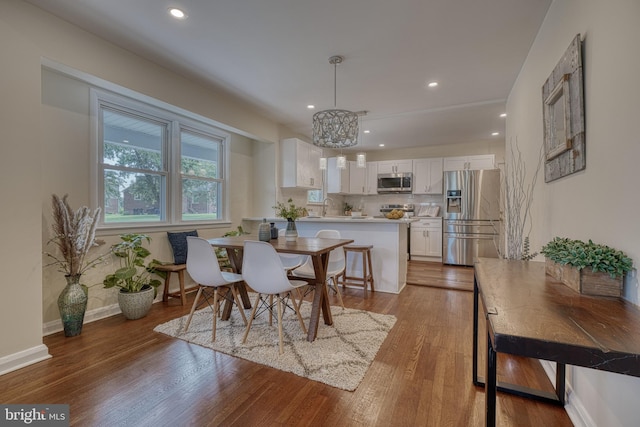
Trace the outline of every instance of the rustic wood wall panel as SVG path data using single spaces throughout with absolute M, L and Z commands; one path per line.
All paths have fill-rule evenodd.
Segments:
M 579 33 L 571 43 L 567 50 L 546 81 L 542 88 L 545 155 L 545 182 L 549 182 L 586 168 L 583 84 L 581 38 Z

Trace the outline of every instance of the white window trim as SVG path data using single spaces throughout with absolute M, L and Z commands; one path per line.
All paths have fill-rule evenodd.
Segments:
M 180 127 L 175 125 L 178 121 L 186 128 L 192 128 L 204 130 L 222 141 L 222 175 L 224 181 L 222 187 L 222 219 L 211 221 L 183 221 L 177 219 L 181 217 L 180 160 L 180 149 L 179 144 L 172 144 L 167 149 L 167 155 L 169 162 L 167 166 L 167 172 L 170 178 L 166 191 L 167 200 L 172 201 L 167 209 L 165 221 L 146 223 L 142 222 L 107 224 L 101 220 L 98 227 L 98 235 L 102 231 L 129 231 L 133 229 L 143 229 L 147 231 L 225 226 L 230 225 L 229 168 L 229 154 L 230 134 L 207 122 L 199 119 L 197 115 L 145 96 L 132 98 L 131 93 L 123 94 L 90 87 L 91 137 L 92 141 L 90 149 L 90 166 L 91 204 L 94 209 L 101 205 L 100 200 L 104 200 L 104 189 L 101 184 L 100 171 L 101 156 L 100 143 L 101 131 L 98 118 L 100 102 L 105 102 L 136 111 L 140 111 L 144 115 L 154 115 L 162 118 L 162 120 L 175 122 L 169 140 L 179 140 Z

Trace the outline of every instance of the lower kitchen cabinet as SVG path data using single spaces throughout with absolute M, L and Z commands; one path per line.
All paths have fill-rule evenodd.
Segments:
M 412 223 L 410 227 L 410 250 L 411 258 L 415 260 L 420 260 L 423 258 L 426 260 L 438 260 L 442 258 L 442 218 L 421 218 L 420 220 Z

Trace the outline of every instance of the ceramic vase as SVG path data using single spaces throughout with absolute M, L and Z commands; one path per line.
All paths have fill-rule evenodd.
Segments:
M 298 234 L 297 229 L 295 223 L 296 222 L 292 220 L 288 220 L 287 225 L 285 232 L 285 240 L 290 242 L 294 242 L 297 240 Z
M 64 332 L 66 337 L 76 336 L 81 333 L 88 300 L 86 292 L 79 283 L 80 275 L 66 276 L 67 284 L 59 296 L 58 301 L 58 306 L 62 323 L 63 323 Z

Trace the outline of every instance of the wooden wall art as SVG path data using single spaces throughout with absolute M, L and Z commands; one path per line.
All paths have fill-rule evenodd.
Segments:
M 581 38 L 579 33 L 573 40 L 561 59 L 542 87 L 545 160 L 545 182 L 549 182 L 584 169 L 586 165 L 585 150 L 585 132 Z

